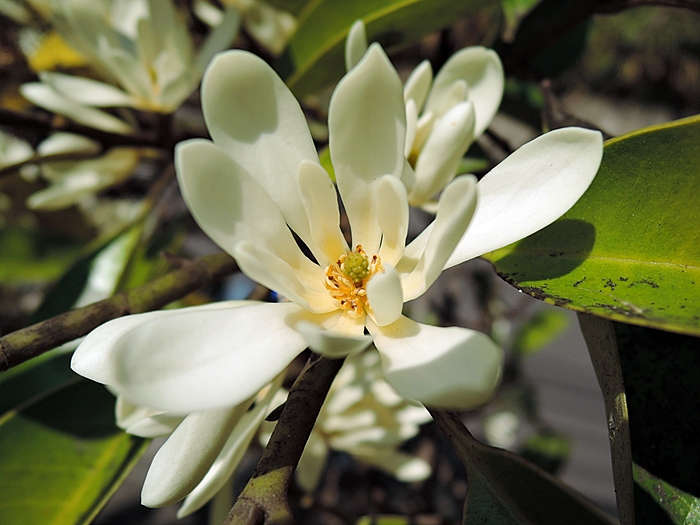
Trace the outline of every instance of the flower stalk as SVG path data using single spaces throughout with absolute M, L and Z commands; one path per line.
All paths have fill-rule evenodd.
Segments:
M 292 525 L 294 522 L 288 502 L 288 490 L 295 470 L 333 380 L 343 364 L 343 359 L 329 359 L 313 354 L 292 387 L 274 431 L 252 476 L 225 521 L 223 525 L 251 525 L 255 524 L 278 525 Z

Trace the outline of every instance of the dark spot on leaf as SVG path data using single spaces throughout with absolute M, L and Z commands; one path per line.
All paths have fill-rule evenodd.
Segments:
M 586 281 L 587 277 L 584 276 L 583 279 L 579 280 L 580 281 L 575 282 L 573 286 L 576 287 L 577 287 L 581 284 Z
M 605 282 L 604 287 L 608 287 L 612 289 L 613 290 L 616 288 L 617 284 L 616 284 L 610 279 L 609 279 Z
M 630 278 L 623 277 L 619 277 L 619 281 L 623 282 L 627 282 L 629 279 Z

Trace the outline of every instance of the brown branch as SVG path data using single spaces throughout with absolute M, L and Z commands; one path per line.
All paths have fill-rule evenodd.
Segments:
M 23 167 L 28 165 L 52 162 L 74 161 L 87 160 L 97 158 L 104 154 L 104 151 L 92 152 L 81 152 L 59 153 L 47 155 L 35 155 L 25 160 L 0 168 L 0 178 L 10 175 L 18 171 Z
M 115 146 L 123 146 L 144 147 L 165 148 L 169 146 L 160 142 L 149 135 L 138 133 L 125 135 L 103 131 L 67 120 L 59 124 L 51 115 L 35 113 L 19 112 L 0 107 L 0 126 L 32 129 L 47 134 L 60 131 L 80 134 L 91 138 L 101 143 L 104 148 Z
M 294 522 L 288 500 L 288 493 L 293 474 L 332 382 L 343 363 L 343 359 L 329 359 L 313 354 L 292 387 L 277 424 L 258 464 L 252 476 L 225 520 L 223 525 L 293 525 Z
M 209 284 L 215 280 L 236 270 L 237 266 L 233 258 L 223 252 L 187 262 L 180 268 L 147 284 L 81 308 L 70 311 L 28 327 L 18 330 L 0 338 L 0 371 L 5 371 L 56 347 L 85 335 L 98 326 L 112 319 L 126 315 L 156 310 Z

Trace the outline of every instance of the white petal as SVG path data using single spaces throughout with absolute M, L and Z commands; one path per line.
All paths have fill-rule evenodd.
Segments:
M 402 283 L 405 301 L 414 299 L 424 293 L 440 274 L 445 264 L 460 240 L 471 219 L 477 204 L 476 185 L 476 178 L 472 175 L 463 175 L 452 181 L 445 189 L 440 197 L 439 205 L 436 217 L 429 231 L 429 236 L 423 252 L 414 268 L 409 267 L 417 261 L 413 257 L 412 243 L 407 248 L 404 257 L 397 266 L 397 270 L 402 276 Z M 421 243 L 425 237 L 421 236 L 417 240 Z
M 131 133 L 133 129 L 129 124 L 103 111 L 93 108 L 84 106 L 63 96 L 47 85 L 40 83 L 28 83 L 19 87 L 22 95 L 33 103 L 50 111 L 66 116 L 79 123 L 105 131 L 124 134 Z
M 419 113 L 422 109 L 431 86 L 433 79 L 432 68 L 428 60 L 424 60 L 413 70 L 406 81 L 404 88 L 404 98 L 406 102 L 413 100 Z
M 192 77 L 198 80 L 202 75 L 206 67 L 211 61 L 215 54 L 229 47 L 238 33 L 241 20 L 240 10 L 237 7 L 227 7 L 221 20 L 215 28 L 210 32 L 201 48 L 199 50 L 195 59 L 192 72 Z
M 295 473 L 295 478 L 300 487 L 308 493 L 312 493 L 317 487 L 324 469 L 329 450 L 324 438 L 317 432 L 312 432 L 306 444 Z
M 309 220 L 310 233 L 313 244 L 309 246 L 320 265 L 325 268 L 331 261 L 335 261 L 339 256 L 350 251 L 340 229 L 340 216 L 336 190 L 330 178 L 324 169 L 317 163 L 306 161 L 302 161 L 299 167 L 299 192 Z
M 165 413 L 160 413 L 140 420 L 125 428 L 125 431 L 130 434 L 146 438 L 152 438 L 164 436 L 171 434 L 183 420 L 183 416 L 176 416 Z
M 402 96 L 402 86 L 398 75 L 381 48 L 373 44 L 358 65 L 354 68 L 340 81 L 331 98 L 329 110 L 329 148 L 338 186 L 352 230 L 353 245 L 361 244 L 368 253 L 377 253 L 381 234 L 377 226 L 376 213 L 373 196 L 374 181 L 387 174 L 400 177 L 404 166 L 405 126 L 405 108 Z
M 251 279 L 281 294 L 306 310 L 316 313 L 324 313 L 333 311 L 337 309 L 332 300 L 331 296 L 324 286 L 325 274 L 319 266 L 311 264 L 312 272 L 298 272 L 287 262 L 262 245 L 246 241 L 242 241 L 235 246 L 232 253 L 242 271 Z
M 366 35 L 365 26 L 362 20 L 357 20 L 352 25 L 348 33 L 345 44 L 345 61 L 346 71 L 351 70 L 362 58 L 368 47 Z
M 200 307 L 143 314 L 115 319 L 92 331 L 75 352 L 71 367 L 78 373 L 94 380 L 112 385 L 131 402 L 177 413 L 227 406 L 240 403 L 255 393 L 285 368 L 293 358 L 307 346 L 305 339 L 293 328 L 302 309 L 292 303 L 254 304 L 243 307 L 225 305 L 217 308 Z
M 182 193 L 194 217 L 204 232 L 225 250 L 235 256 L 233 247 L 244 241 L 260 245 L 291 266 L 296 272 L 310 274 L 319 268 L 302 254 L 291 234 L 280 211 L 263 188 L 234 160 L 215 144 L 203 139 L 194 139 L 179 144 L 176 149 L 176 167 Z M 319 276 L 319 283 L 324 279 Z
M 384 272 L 376 274 L 370 279 L 366 287 L 368 301 L 372 309 L 372 313 L 375 323 L 380 326 L 384 326 L 395 322 L 401 315 L 403 307 L 403 295 L 400 277 L 394 268 L 388 264 L 384 266 Z
M 41 81 L 53 88 L 62 95 L 80 104 L 98 107 L 121 107 L 134 105 L 134 99 L 133 97 L 109 84 L 86 78 L 54 72 L 42 72 L 40 76 Z
M 409 220 L 409 210 L 408 199 L 405 186 L 399 179 L 391 176 L 384 176 L 379 182 L 377 189 L 377 220 L 383 235 L 379 255 L 383 263 L 395 266 L 402 257 L 404 252 Z
M 502 350 L 485 335 L 475 331 L 457 327 L 442 328 L 417 323 L 402 316 L 397 322 L 386 327 L 377 327 L 368 322 L 368 327 L 375 339 L 375 344 L 380 353 L 385 380 L 404 396 L 430 406 L 457 409 L 470 409 L 487 401 L 494 392 L 501 374 L 503 355 Z
M 278 75 L 261 59 L 247 52 L 235 50 L 218 54 L 206 70 L 202 84 L 202 106 L 208 129 L 215 143 L 225 149 L 228 154 L 264 188 L 278 207 L 290 227 L 305 241 L 309 236 L 309 225 L 297 189 L 297 173 L 300 162 L 304 159 L 318 163 L 318 157 L 305 118 L 297 101 Z
M 96 141 L 81 135 L 70 133 L 61 132 L 53 134 L 39 144 L 36 151 L 40 155 L 50 155 L 66 153 L 81 152 L 91 152 L 98 153 L 101 149 L 101 145 Z
M 451 109 L 458 104 L 469 101 L 469 88 L 467 84 L 464 80 L 456 80 L 443 94 L 443 95 L 435 104 L 430 107 L 430 112 L 434 114 L 439 119 Z
M 407 159 L 410 156 L 416 136 L 418 120 L 418 111 L 416 107 L 414 99 L 410 99 L 406 101 L 406 141 L 404 150 L 404 154 Z
M 334 359 L 339 358 L 362 351 L 371 344 L 372 338 L 364 335 L 364 321 L 360 319 L 354 319 L 341 312 L 337 312 L 334 316 L 322 324 L 305 319 L 300 320 L 295 326 L 296 330 L 303 335 L 309 346 L 315 353 Z
M 246 29 L 254 39 L 271 51 L 275 56 L 282 52 L 287 41 L 296 28 L 296 20 L 290 13 L 275 8 L 262 1 L 250 2 L 246 8 L 245 25 Z
M 502 63 L 495 52 L 478 46 L 466 48 L 453 55 L 440 70 L 436 77 L 426 105 L 427 111 L 437 104 L 456 80 L 465 80 L 469 88 L 469 99 L 474 105 L 476 114 L 475 137 L 479 137 L 488 126 L 496 113 L 501 101 L 505 84 Z
M 245 413 L 232 431 L 221 451 L 209 470 L 201 481 L 189 494 L 178 511 L 177 517 L 181 518 L 197 510 L 207 502 L 223 487 L 234 472 L 268 412 L 272 399 L 278 391 L 283 377 L 282 373 L 268 389 L 267 393 L 252 409 Z
M 245 413 L 250 405 L 250 401 L 233 407 L 193 412 L 187 416 L 159 450 L 153 459 L 142 488 L 142 504 L 149 507 L 163 507 L 181 500 L 195 488 L 203 478 L 221 451 L 234 427 Z
M 457 173 L 462 157 L 473 140 L 474 118 L 474 110 L 471 102 L 464 102 L 455 106 L 439 119 L 418 157 L 415 168 L 416 183 L 411 191 L 410 201 L 413 206 L 419 206 L 438 193 Z
M 601 162 L 603 150 L 602 136 L 599 132 L 572 127 L 551 131 L 522 146 L 484 177 L 478 184 L 479 198 L 472 222 L 445 267 L 450 267 L 483 254 L 506 246 L 538 231 L 553 222 L 570 209 L 584 193 L 593 180 Z
M 352 451 L 352 455 L 360 461 L 369 465 L 377 467 L 390 473 L 397 479 L 404 482 L 412 482 L 421 481 L 429 477 L 432 472 L 430 465 L 423 459 L 388 448 L 384 447 L 362 447 Z

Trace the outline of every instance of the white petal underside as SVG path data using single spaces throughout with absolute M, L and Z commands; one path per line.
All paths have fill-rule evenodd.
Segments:
M 498 384 L 502 366 L 502 350 L 485 335 L 475 331 L 457 327 L 443 328 L 419 324 L 403 316 L 397 322 L 383 328 L 367 323 L 381 357 L 384 377 L 389 384 L 404 396 L 429 406 L 458 409 L 469 409 L 488 401 Z

